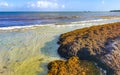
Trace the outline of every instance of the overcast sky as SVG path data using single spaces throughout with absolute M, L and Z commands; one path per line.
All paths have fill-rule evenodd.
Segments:
M 116 10 L 120 10 L 120 0 L 0 0 L 0 11 L 105 11 L 114 10 L 112 9 Z

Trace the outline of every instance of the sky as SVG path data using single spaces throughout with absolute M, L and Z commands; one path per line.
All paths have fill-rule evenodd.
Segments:
M 120 10 L 120 0 L 0 0 L 0 11 L 103 11 L 116 10 Z

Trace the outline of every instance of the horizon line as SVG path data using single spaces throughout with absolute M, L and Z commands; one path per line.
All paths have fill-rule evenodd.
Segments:
M 89 11 L 85 10 L 87 11 L 0 11 L 1 12 L 108 12 L 112 10 L 106 11 Z

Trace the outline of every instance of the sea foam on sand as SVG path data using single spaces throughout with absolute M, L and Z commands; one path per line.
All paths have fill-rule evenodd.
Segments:
M 57 50 L 59 46 L 57 43 L 57 42 L 59 38 L 60 34 L 85 27 L 93 26 L 94 25 L 98 25 L 106 23 L 117 22 L 117 20 L 113 20 L 109 19 L 111 20 L 104 20 L 84 22 L 82 23 L 81 21 L 80 23 L 76 22 L 68 24 L 56 25 L 49 25 L 49 24 L 45 26 L 35 26 L 27 28 L 21 28 L 13 29 L 15 28 L 9 29 L 4 29 L 4 28 L 0 30 L 0 75 L 46 75 L 48 70 L 47 69 L 47 64 L 51 61 L 59 59 L 61 59 L 57 53 Z

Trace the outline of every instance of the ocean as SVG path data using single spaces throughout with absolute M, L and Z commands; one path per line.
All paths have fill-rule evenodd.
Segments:
M 41 25 L 49 24 L 64 23 L 74 22 L 81 21 L 85 21 L 96 20 L 103 19 L 102 15 L 103 16 L 120 16 L 120 12 L 0 12 L 0 27 L 4 27 L 19 26 L 23 26 L 34 25 L 38 24 L 36 25 L 40 24 L 38 25 L 43 24 Z
M 100 25 L 108 23 L 119 22 L 120 22 L 120 13 L 118 12 L 1 12 L 0 15 L 0 75 L 47 75 L 48 70 L 47 67 L 48 63 L 55 60 L 60 60 L 62 59 L 57 52 L 57 50 L 59 46 L 57 43 L 59 39 L 59 36 L 62 34 L 73 30 L 96 25 Z

